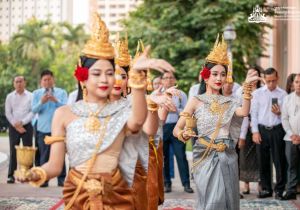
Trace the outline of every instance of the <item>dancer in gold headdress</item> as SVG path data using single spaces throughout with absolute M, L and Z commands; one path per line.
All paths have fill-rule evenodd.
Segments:
M 194 135 L 192 128 L 195 120 L 198 132 L 198 139 L 193 146 L 193 164 L 192 169 L 197 191 L 197 210 L 212 210 L 216 209 L 235 210 L 239 209 L 239 183 L 238 176 L 237 155 L 235 151 L 235 145 L 230 135 L 230 128 L 233 115 L 242 116 L 247 116 L 249 112 L 251 96 L 251 82 L 259 79 L 255 72 L 249 70 L 244 85 L 244 92 L 242 105 L 231 97 L 221 96 L 220 91 L 226 80 L 230 81 L 232 74 L 227 72 L 229 61 L 227 55 L 227 45 L 224 40 L 218 37 L 213 49 L 207 57 L 205 65 L 201 73 L 202 78 L 201 87 L 201 93 L 190 100 L 184 110 L 173 132 L 178 139 L 184 142 Z
M 132 186 L 133 190 L 135 208 L 138 209 L 153 210 L 157 209 L 159 197 L 157 192 L 158 190 L 157 186 L 158 178 L 163 176 L 158 176 L 158 155 L 153 141 L 153 137 L 157 132 L 159 124 L 159 115 L 163 120 L 167 115 L 167 111 L 175 109 L 174 104 L 173 107 L 169 95 L 160 95 L 158 91 L 147 97 L 148 111 L 147 118 L 141 130 L 136 134 L 127 137 L 125 143 L 132 144 L 128 151 L 131 155 L 131 159 L 127 161 L 127 165 L 133 165 L 130 167 L 134 174 L 134 178 Z M 110 96 L 111 101 L 126 100 L 126 96 L 130 99 L 130 95 L 128 96 L 127 85 L 128 71 L 130 64 L 130 56 L 128 50 L 127 34 L 124 40 L 117 35 L 117 39 L 115 44 L 116 56 L 115 60 L 116 64 L 116 78 L 117 80 Z M 143 48 L 141 40 L 138 43 L 138 48 L 134 61 L 140 53 L 139 48 Z M 168 91 L 172 94 L 177 92 L 173 89 Z M 145 90 L 149 88 L 149 83 L 145 84 Z M 148 143 L 150 147 L 147 147 Z
M 28 181 L 37 186 L 50 179 L 60 174 L 66 151 L 69 157 L 70 169 L 65 184 L 63 193 L 66 209 L 81 210 L 102 210 L 106 209 L 127 210 L 134 209 L 132 190 L 128 187 L 133 178 L 125 162 L 120 161 L 122 155 L 122 160 L 130 158 L 126 152 L 124 137 L 140 130 L 147 116 L 147 112 L 144 86 L 146 79 L 144 71 L 149 68 L 155 69 L 174 70 L 167 62 L 151 64 L 147 57 L 149 49 L 137 59 L 136 64 L 132 66 L 132 77 L 130 77 L 132 93 L 131 100 L 131 106 L 128 105 L 129 100 L 112 102 L 107 99 L 115 83 L 114 68 L 114 49 L 109 42 L 108 31 L 104 22 L 96 14 L 94 15 L 91 39 L 86 44 L 76 70 L 75 75 L 79 83 L 79 101 L 72 105 L 59 108 L 55 113 L 52 126 L 52 136 L 45 139 L 46 143 L 51 144 L 51 151 L 49 161 L 40 167 L 33 168 L 26 179 L 20 181 Z

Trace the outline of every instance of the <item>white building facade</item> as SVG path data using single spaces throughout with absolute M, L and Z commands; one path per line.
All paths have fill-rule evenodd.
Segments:
M 0 40 L 5 42 L 18 30 L 18 26 L 27 22 L 28 19 L 35 17 L 38 19 L 44 20 L 48 18 L 54 22 L 58 22 L 67 21 L 72 23 L 73 9 L 73 0 L 0 0 Z
M 120 25 L 120 20 L 125 18 L 128 17 L 129 12 L 135 9 L 136 9 L 136 7 L 144 1 L 140 0 L 90 0 L 90 12 L 97 10 L 96 11 L 100 14 L 102 18 L 105 22 L 108 28 L 111 32 L 117 32 L 122 30 L 121 23 Z

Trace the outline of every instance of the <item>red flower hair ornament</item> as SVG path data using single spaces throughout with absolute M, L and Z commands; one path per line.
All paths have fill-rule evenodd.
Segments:
M 201 72 L 200 74 L 201 74 L 202 79 L 206 80 L 207 79 L 209 78 L 211 73 L 209 69 L 206 67 L 204 67 Z
M 84 67 L 77 66 L 76 71 L 75 69 L 74 75 L 78 81 L 82 82 L 87 80 L 88 78 L 88 68 Z

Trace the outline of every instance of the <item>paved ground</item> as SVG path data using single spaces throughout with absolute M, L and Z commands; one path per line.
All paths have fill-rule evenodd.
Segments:
M 9 153 L 9 146 L 7 137 L 0 137 L 0 198 L 16 197 L 21 198 L 26 198 L 30 197 L 39 198 L 62 198 L 62 188 L 56 186 L 56 179 L 51 179 L 49 188 L 36 188 L 32 187 L 27 184 L 6 184 L 8 162 L 7 158 Z M 171 200 L 179 199 L 192 200 L 196 198 L 196 194 L 189 194 L 184 192 L 180 182 L 179 175 L 176 167 L 175 176 L 176 177 L 173 181 L 172 186 L 172 193 L 165 194 L 165 198 Z M 248 200 L 252 200 L 256 199 L 257 190 L 256 183 L 252 183 L 251 186 L 251 194 L 246 196 L 245 197 L 246 201 Z M 300 206 L 300 196 L 297 201 L 295 201 L 298 206 Z M 195 189 L 194 183 L 191 181 L 191 186 Z M 283 207 L 278 209 L 284 209 Z M 263 209 L 268 209 L 267 207 Z M 272 199 L 269 200 L 272 202 Z

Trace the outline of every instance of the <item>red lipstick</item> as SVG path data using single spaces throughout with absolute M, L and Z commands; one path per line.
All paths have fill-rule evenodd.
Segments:
M 100 86 L 99 88 L 104 91 L 108 89 L 108 86 Z
M 223 84 L 221 83 L 214 83 L 218 86 L 221 86 Z

